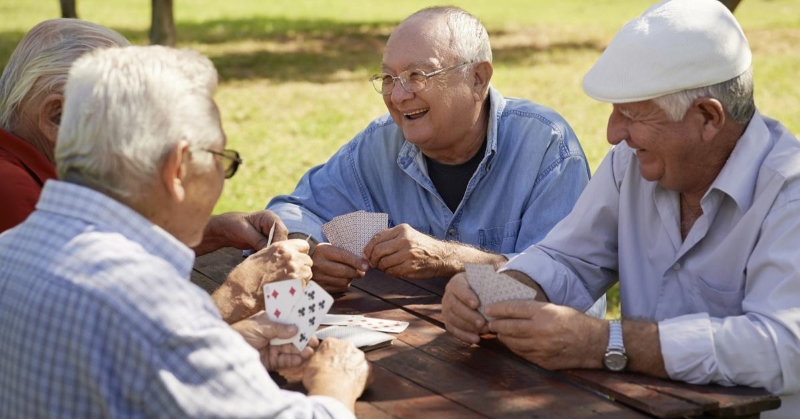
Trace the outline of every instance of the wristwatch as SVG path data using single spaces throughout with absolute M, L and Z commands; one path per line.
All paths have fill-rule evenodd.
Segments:
M 609 323 L 609 340 L 603 360 L 604 367 L 608 370 L 614 372 L 619 372 L 624 371 L 627 365 L 627 357 L 623 342 L 622 325 L 620 320 L 611 320 Z

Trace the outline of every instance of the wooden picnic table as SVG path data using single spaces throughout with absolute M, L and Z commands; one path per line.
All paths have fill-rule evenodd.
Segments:
M 487 336 L 477 345 L 467 345 L 446 332 L 441 312 L 441 302 L 446 280 L 409 280 L 388 276 L 377 270 L 370 270 L 364 278 L 354 281 L 350 291 L 336 297 L 331 313 L 344 314 L 364 314 L 371 317 L 407 321 L 411 325 L 399 335 L 391 346 L 368 352 L 367 357 L 373 367 L 374 381 L 357 403 L 356 414 L 359 418 L 468 417 L 560 417 L 567 418 L 608 417 L 619 418 L 738 417 L 757 418 L 762 411 L 780 407 L 780 399 L 763 390 L 744 387 L 700 386 L 628 373 L 613 373 L 597 370 L 573 370 L 553 372 L 538 367 L 513 354 L 495 338 Z M 240 251 L 228 248 L 197 258 L 192 276 L 193 283 L 211 292 L 224 282 L 229 271 L 242 260 Z M 303 391 L 299 385 L 286 382 L 281 387 Z

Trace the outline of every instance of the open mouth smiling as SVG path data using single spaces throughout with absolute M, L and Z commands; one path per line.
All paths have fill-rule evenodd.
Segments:
M 403 112 L 403 116 L 407 119 L 413 120 L 416 119 L 420 118 L 426 114 L 427 114 L 429 108 L 422 108 L 424 109 L 420 109 L 408 112 Z

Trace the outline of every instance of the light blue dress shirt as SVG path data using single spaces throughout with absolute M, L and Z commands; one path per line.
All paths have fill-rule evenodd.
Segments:
M 679 195 L 641 177 L 637 158 L 626 144 L 617 146 L 608 154 L 573 210 L 542 242 L 529 248 L 502 268 L 521 271 L 537 280 L 552 302 L 584 310 L 619 279 L 623 318 L 658 321 L 661 348 L 669 377 L 692 383 L 738 384 L 765 388 L 782 396 L 783 407 L 777 412 L 765 412 L 764 417 L 796 416 L 800 405 L 800 213 L 800 143 L 782 124 L 756 113 L 725 165 L 702 199 L 703 215 L 697 220 L 685 240 L 681 240 Z
M 290 232 L 300 232 L 325 242 L 320 226 L 336 216 L 359 210 L 388 213 L 391 226 L 407 223 L 417 230 L 437 238 L 462 242 L 489 251 L 513 255 L 543 238 L 548 231 L 569 212 L 588 181 L 590 172 L 582 149 L 572 129 L 563 118 L 552 110 L 526 100 L 506 98 L 490 87 L 490 113 L 485 155 L 468 185 L 464 196 L 454 214 L 446 205 L 429 178 L 424 157 L 416 146 L 409 143 L 388 114 L 379 117 L 335 154 L 327 163 L 313 168 L 305 174 L 292 194 L 275 197 L 267 207 L 282 217 Z
M 353 417 L 352 413 L 336 399 L 318 396 L 309 397 L 277 388 L 260 362 L 258 353 L 223 321 L 208 294 L 188 281 L 195 254 L 178 240 L 125 205 L 83 186 L 51 180 L 46 183 L 35 211 L 24 223 L 0 235 L 0 418 L 91 418 L 102 417 L 159 418 L 209 417 Z

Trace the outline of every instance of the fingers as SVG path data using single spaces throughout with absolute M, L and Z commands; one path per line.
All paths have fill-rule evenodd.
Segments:
M 446 329 L 460 340 L 470 343 L 478 343 L 480 339 L 479 333 L 486 331 L 486 322 L 482 315 L 477 311 L 478 304 L 478 298 L 468 286 L 464 273 L 457 275 L 450 280 L 447 286 L 442 302 L 442 312 L 446 325 Z
M 377 260 L 384 256 L 385 249 L 378 253 L 376 253 L 375 247 L 393 239 L 395 239 L 402 231 L 402 225 L 390 228 L 377 233 L 368 243 L 365 247 L 363 253 L 365 257 L 373 268 L 377 266 Z
M 483 310 L 488 317 L 497 318 L 530 319 L 534 317 L 537 311 L 538 311 L 549 304 L 532 300 L 513 300 L 511 301 L 507 301 L 499 302 L 487 305 Z
M 312 268 L 313 277 L 316 282 L 329 292 L 340 291 L 346 290 L 349 286 L 352 279 L 363 277 L 367 268 L 364 261 L 347 251 L 333 246 L 329 244 L 325 243 L 318 245 L 314 255 L 314 262 Z
M 296 239 L 288 239 L 281 241 L 273 243 L 276 246 L 282 247 L 289 250 L 302 253 L 307 255 L 309 250 L 309 244 L 306 240 Z

